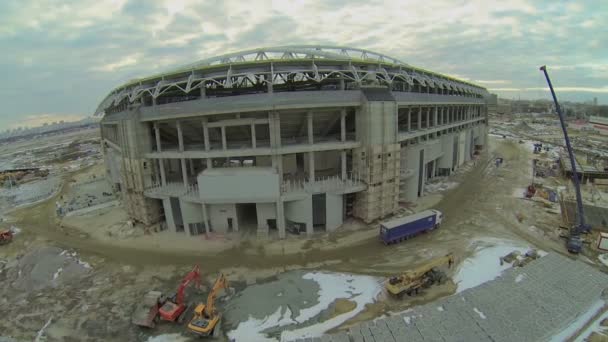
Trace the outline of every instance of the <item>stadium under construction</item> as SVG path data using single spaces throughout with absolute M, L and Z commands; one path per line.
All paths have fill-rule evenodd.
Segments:
M 214 232 L 242 232 L 284 238 L 289 231 L 312 235 L 316 231 L 335 231 L 347 217 L 356 217 L 368 223 L 393 214 L 402 202 L 414 202 L 425 193 L 425 182 L 434 177 L 448 175 L 485 147 L 487 141 L 488 113 L 496 109 L 496 97 L 482 87 L 438 73 L 421 69 L 381 54 L 354 48 L 319 46 L 291 46 L 257 49 L 224 55 L 204 60 L 161 74 L 130 81 L 114 89 L 100 104 L 97 113 L 103 115 L 101 130 L 107 173 L 133 220 L 149 225 L 160 222 L 173 232 L 192 235 Z

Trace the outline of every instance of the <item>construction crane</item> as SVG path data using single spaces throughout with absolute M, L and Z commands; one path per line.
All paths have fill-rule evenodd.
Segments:
M 580 183 L 577 172 L 576 163 L 572 147 L 568 135 L 564 116 L 557 100 L 555 92 L 548 74 L 546 66 L 541 66 L 540 69 L 544 74 L 550 89 L 563 132 L 572 170 L 572 179 L 574 184 L 577 204 L 577 221 L 570 229 L 566 245 L 568 251 L 572 253 L 577 254 L 581 252 L 583 244 L 583 240 L 581 235 L 587 233 L 591 230 L 591 226 L 585 223 L 583 203 L 580 188 Z
M 221 314 L 217 312 L 215 305 L 215 301 L 218 293 L 220 290 L 228 288 L 228 283 L 224 274 L 220 274 L 217 279 L 213 287 L 209 292 L 206 304 L 201 303 L 195 308 L 193 317 L 188 325 L 188 329 L 192 332 L 200 336 L 219 336 L 219 323 L 221 318 Z
M 420 288 L 427 288 L 437 283 L 442 284 L 447 280 L 447 275 L 442 271 L 437 268 L 448 263 L 448 267 L 452 266 L 454 262 L 454 258 L 452 254 L 451 254 L 436 258 L 412 270 L 407 271 L 401 275 L 389 278 L 384 285 L 390 294 L 397 296 L 402 296 L 404 293 L 410 295 L 417 294 Z
M 137 305 L 131 320 L 133 324 L 144 327 L 154 328 L 161 319 L 167 321 L 182 323 L 184 317 L 183 313 L 187 311 L 188 307 L 184 302 L 184 294 L 186 287 L 194 281 L 200 289 L 200 270 L 197 264 L 184 278 L 180 284 L 176 294 L 166 297 L 159 291 L 149 291 Z

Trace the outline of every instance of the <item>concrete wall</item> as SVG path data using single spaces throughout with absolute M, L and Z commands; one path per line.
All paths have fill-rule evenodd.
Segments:
M 165 218 L 169 231 L 176 232 L 176 228 L 175 223 L 173 216 L 173 211 L 171 206 L 171 202 L 169 198 L 166 198 L 162 200 L 164 213 L 165 213 Z
M 457 166 L 458 166 L 462 165 L 465 161 L 466 147 L 466 140 L 467 136 L 466 131 L 464 131 L 459 134 L 458 139 L 458 145 L 459 143 L 458 150 L 458 161 Z
M 401 149 L 401 170 L 409 169 L 414 171 L 410 177 L 406 179 L 402 179 L 401 181 L 404 185 L 404 192 L 401 197 L 404 201 L 412 202 L 416 200 L 418 196 L 417 193 L 418 188 L 420 155 L 420 146 L 417 145 L 413 146 L 408 146 Z
M 424 143 L 421 147 L 425 149 L 424 157 L 425 155 L 425 163 L 427 163 L 434 160 L 438 158 L 442 155 L 442 144 L 440 139 L 435 139 Z
M 453 164 L 453 160 L 454 134 L 447 134 L 440 137 L 441 141 L 441 148 L 443 152 L 443 156 L 439 157 L 438 166 L 440 168 L 451 169 Z
M 342 225 L 343 221 L 343 195 L 339 195 L 328 193 L 326 195 L 326 231 L 333 231 Z
M 120 153 L 116 151 L 112 148 L 107 148 L 106 151 L 105 161 L 107 170 L 110 171 L 108 175 L 112 184 L 113 185 L 117 183 L 123 183 L 120 176 L 121 172 L 121 168 Z
M 284 155 L 282 156 L 283 166 L 283 173 L 286 174 L 295 174 L 297 170 L 296 154 L 290 154 L 288 155 Z
M 275 170 L 268 168 L 258 168 L 250 167 L 248 168 L 220 168 L 208 169 L 204 171 L 198 176 L 198 180 L 200 196 L 203 201 L 215 202 L 255 203 L 260 202 L 274 202 L 279 196 L 279 176 Z
M 276 207 L 276 203 L 257 203 L 256 206 L 257 220 L 258 224 L 258 228 L 263 229 L 269 229 L 267 221 L 269 219 L 277 219 Z M 278 227 L 278 222 L 277 225 Z
M 207 208 L 212 230 L 218 232 L 228 232 L 228 218 L 232 218 L 232 225 L 234 231 L 238 231 L 238 222 L 236 206 L 235 204 L 208 204 Z
M 188 202 L 180 199 L 180 204 L 182 216 L 184 227 L 186 234 L 190 235 L 189 224 L 204 223 L 201 204 L 199 203 Z
M 301 200 L 285 202 L 284 204 L 285 212 L 285 218 L 291 221 L 305 224 L 307 228 L 307 233 L 312 234 L 313 228 L 312 198 L 310 196 L 306 198 Z

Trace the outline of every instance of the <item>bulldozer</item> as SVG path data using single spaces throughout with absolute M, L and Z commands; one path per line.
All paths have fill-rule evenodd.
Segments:
M 185 317 L 184 313 L 190 308 L 184 303 L 185 290 L 190 283 L 194 281 L 199 289 L 200 287 L 200 270 L 197 264 L 184 278 L 180 284 L 177 291 L 174 295 L 165 296 L 159 291 L 149 291 L 138 304 L 132 316 L 132 323 L 141 327 L 154 328 L 160 320 L 182 323 Z
M 454 263 L 454 258 L 452 254 L 449 254 L 444 256 L 433 259 L 426 263 L 418 267 L 408 271 L 398 276 L 391 277 L 386 281 L 385 286 L 388 292 L 392 295 L 399 297 L 403 296 L 405 294 L 412 296 L 418 293 L 421 288 L 428 288 L 435 284 L 443 284 L 448 278 L 446 273 L 438 268 L 446 263 L 450 268 Z
M 195 309 L 193 318 L 189 322 L 188 327 L 189 331 L 197 335 L 206 337 L 209 336 L 216 337 L 220 335 L 220 327 L 221 313 L 218 312 L 215 306 L 215 301 L 219 291 L 228 288 L 228 283 L 224 274 L 220 274 L 216 280 L 214 286 L 209 292 L 206 304 L 202 303 L 198 304 Z

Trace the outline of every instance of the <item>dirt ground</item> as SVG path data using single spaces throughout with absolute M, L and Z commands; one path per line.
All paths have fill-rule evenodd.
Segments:
M 196 241 L 182 249 L 180 240 L 167 239 L 163 233 L 119 239 L 105 234 L 95 234 L 91 227 L 80 229 L 89 217 L 61 226 L 54 215 L 54 200 L 11 213 L 11 223 L 23 229 L 11 244 L 2 247 L 0 270 L 2 312 L 10 312 L 0 323 L 0 335 L 32 341 L 44 325 L 50 321 L 43 334 L 47 341 L 147 340 L 151 334 L 183 332 L 183 328 L 164 323 L 154 332 L 139 329 L 130 324 L 129 317 L 138 299 L 149 289 L 173 291 L 180 279 L 195 264 L 200 264 L 208 285 L 218 272 L 224 272 L 237 290 L 253 283 L 263 283 L 266 278 L 290 270 L 304 269 L 343 272 L 384 277 L 398 273 L 433 257 L 453 252 L 458 263 L 472 253 L 471 242 L 477 239 L 494 238 L 521 241 L 547 251 L 566 252 L 556 230 L 560 223 L 559 215 L 548 213 L 539 204 L 513 196 L 514 190 L 529 185 L 531 153 L 515 141 L 503 139 L 490 139 L 489 149 L 471 164 L 469 172 L 460 172 L 454 179 L 459 185 L 440 196 L 432 195 L 426 202 L 443 211 L 445 219 L 441 229 L 397 245 L 385 246 L 378 242 L 376 227 L 321 236 L 311 242 L 294 239 L 283 241 L 256 241 L 233 239 L 226 248 L 225 241 Z M 78 258 L 90 264 L 91 268 L 56 286 L 52 284 L 42 290 L 25 291 L 12 285 L 28 270 L 21 269 L 17 261 L 46 246 L 55 246 L 70 253 L 77 253 Z M 456 287 L 451 283 L 431 289 L 417 298 L 398 300 L 381 295 L 379 302 L 368 306 L 363 313 L 347 322 L 341 329 L 362 320 L 370 319 L 453 293 Z M 102 211 L 92 218 L 102 226 L 115 224 Z M 506 161 L 497 169 L 493 162 L 498 155 Z M 195 298 L 204 299 L 202 292 Z

